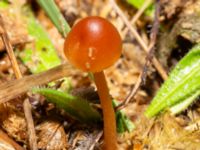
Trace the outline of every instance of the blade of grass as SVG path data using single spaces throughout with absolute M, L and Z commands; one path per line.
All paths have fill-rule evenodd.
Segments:
M 3 0 L 1 1 L 0 2 L 0 8 L 2 9 L 3 8 L 7 8 L 8 6 L 8 5 L 7 1 Z
M 34 73 L 38 73 L 47 70 L 60 64 L 61 64 L 61 60 L 60 60 L 52 43 L 46 31 L 45 30 L 36 19 L 31 11 L 31 9 L 27 6 L 28 7 L 24 7 L 22 11 L 23 11 L 24 16 L 27 23 L 27 28 L 29 35 L 33 38 L 33 42 L 29 43 L 31 44 L 26 44 L 25 48 L 22 52 L 21 50 L 19 55 L 24 64 L 26 64 L 33 74 Z
M 48 102 L 50 102 L 54 103 L 58 107 L 65 110 L 71 117 L 81 122 L 86 123 L 92 123 L 101 121 L 101 117 L 99 113 L 85 100 L 79 97 L 70 95 L 70 94 L 56 90 L 51 89 L 47 88 L 33 88 L 33 90 L 31 90 L 35 93 L 38 93 L 46 97 Z
M 200 90 L 197 91 L 197 92 L 192 95 L 188 98 L 184 100 L 184 101 L 177 104 L 170 108 L 170 112 L 174 115 L 179 113 L 185 110 L 193 103 L 196 98 L 197 100 L 197 98 L 200 94 Z
M 47 14 L 54 24 L 58 30 L 62 35 L 64 37 L 66 37 L 67 33 L 70 31 L 70 27 L 58 8 L 55 3 L 54 0 L 37 0 L 38 3 L 43 9 Z
M 115 112 L 116 119 L 117 125 L 117 131 L 118 133 L 122 133 L 127 131 L 130 132 L 134 130 L 135 128 L 135 126 L 132 121 L 128 118 L 127 117 L 124 113 L 123 110 L 119 110 Z M 113 105 L 115 108 L 118 104 L 116 100 L 113 100 Z
M 127 2 L 136 8 L 139 9 L 142 7 L 145 2 L 145 0 L 127 0 Z M 152 4 L 145 10 L 145 14 L 148 16 L 153 17 L 153 16 L 155 9 L 154 5 Z
M 199 94 L 200 86 L 200 56 L 200 45 L 196 45 L 198 46 L 193 47 L 190 51 L 177 65 L 170 74 L 169 78 L 166 80 L 152 101 L 150 105 L 147 109 L 145 113 L 146 117 L 152 117 L 156 115 L 162 111 L 174 106 L 177 104 L 179 104 L 171 110 L 174 112 L 179 112 L 179 110 L 182 110 L 187 106 L 194 101 L 196 96 Z M 174 110 L 174 109 L 178 109 L 178 110 Z M 185 100 L 185 105 L 184 103 Z

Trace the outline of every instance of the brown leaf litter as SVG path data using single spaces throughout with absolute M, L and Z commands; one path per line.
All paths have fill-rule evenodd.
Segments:
M 1 10 L 0 13 L 2 16 L 4 20 L 6 30 L 8 31 L 8 35 L 10 39 L 11 43 L 13 46 L 20 45 L 25 43 L 30 42 L 30 37 L 29 39 L 28 34 L 26 29 L 26 25 L 21 21 L 21 17 L 17 15 L 16 16 L 16 12 L 13 8 L 11 9 L 5 10 Z M 3 43 L 1 38 L 0 41 L 0 51 L 2 51 L 6 48 L 5 47 Z M 19 18 L 16 18 L 17 17 Z

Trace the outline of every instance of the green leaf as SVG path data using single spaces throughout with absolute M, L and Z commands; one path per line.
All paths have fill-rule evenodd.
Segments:
M 23 14 L 25 14 L 25 19 L 24 19 L 27 23 L 27 28 L 29 35 L 33 38 L 33 42 L 29 43 L 31 44 L 26 44 L 25 49 L 22 51 L 21 51 L 19 55 L 21 59 L 28 67 L 31 71 L 33 73 L 38 73 L 47 70 L 60 64 L 61 62 L 51 41 L 48 34 L 36 19 L 32 13 L 29 7 L 25 7 L 23 10 Z
M 125 114 L 123 112 L 119 111 L 117 111 L 116 114 L 117 128 L 117 132 L 120 133 L 127 132 L 125 131 L 132 132 L 135 128 L 135 126 L 131 120 L 127 118 Z
M 3 0 L 1 1 L 0 2 L 0 8 L 2 9 L 3 7 L 3 9 L 8 7 L 9 5 L 7 1 Z
M 70 31 L 70 27 L 65 19 L 56 5 L 54 1 L 55 0 L 37 0 L 38 4 L 42 7 L 52 21 L 58 30 L 62 35 L 64 37 L 66 37 L 67 33 Z
M 100 116 L 99 112 L 94 109 L 86 100 L 79 97 L 74 96 L 69 94 L 65 92 L 60 91 L 47 88 L 33 88 L 32 91 L 34 93 L 38 93 L 46 97 L 47 101 L 52 103 L 56 104 L 57 107 L 61 109 L 64 109 L 67 114 L 76 120 L 77 120 L 84 123 L 94 123 L 102 121 L 101 114 Z M 126 131 L 131 132 L 135 127 L 131 120 L 128 119 L 125 114 L 121 111 L 117 111 L 116 114 L 117 125 L 117 129 L 118 133 L 122 133 Z M 113 105 L 116 105 L 116 102 L 113 101 Z
M 196 93 L 195 93 L 189 97 L 187 98 L 183 101 L 182 101 L 175 105 L 170 108 L 170 112 L 175 115 L 176 114 L 177 114 L 183 111 L 189 107 L 200 94 L 200 90 L 197 90 Z
M 135 130 L 135 126 L 132 121 L 128 118 L 127 117 L 123 112 L 121 109 L 120 111 L 116 111 L 115 117 L 116 116 L 117 127 L 117 131 L 118 133 L 122 133 L 127 131 L 129 132 L 133 131 L 134 128 Z M 117 101 L 113 100 L 113 105 L 114 107 L 117 106 Z
M 200 45 L 198 45 L 193 48 L 192 49 L 176 66 L 170 74 L 169 78 L 167 79 L 155 96 L 150 105 L 147 109 L 145 113 L 146 117 L 152 117 L 165 110 L 173 106 L 178 105 L 171 110 L 174 112 L 181 112 L 178 110 L 183 110 L 190 104 L 191 104 L 200 93 Z
M 45 88 L 35 88 L 32 90 L 34 93 L 38 93 L 46 97 L 48 102 L 54 103 L 59 108 L 64 109 L 66 113 L 76 120 L 77 120 L 84 123 L 96 123 L 100 121 L 101 121 L 101 117 L 99 113 L 85 100 L 79 97 L 73 96 L 67 93 L 66 93 L 56 90 Z
M 135 8 L 140 9 L 143 5 L 145 1 L 146 0 L 127 0 L 127 2 L 135 7 Z M 145 10 L 145 15 L 153 17 L 153 16 L 155 9 L 154 5 L 153 4 L 149 4 L 151 5 Z

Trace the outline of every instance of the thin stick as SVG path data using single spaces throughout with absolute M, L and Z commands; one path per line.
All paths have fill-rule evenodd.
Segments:
M 96 137 L 95 137 L 94 141 L 90 147 L 89 146 L 89 150 L 93 150 L 95 146 L 95 144 L 99 141 L 103 134 L 102 130 L 101 133 L 100 131 Z
M 61 64 L 63 65 L 60 65 L 51 69 L 41 73 L 27 76 L 20 79 L 12 80 L 14 81 L 9 81 L 0 85 L 0 104 L 6 102 L 7 102 L 12 99 L 15 98 L 21 94 L 25 93 L 26 92 L 32 88 L 32 87 L 42 85 L 50 82 L 64 77 L 69 76 L 73 74 L 71 70 L 72 70 L 72 68 L 71 66 L 66 64 Z
M 5 46 L 10 60 L 16 77 L 18 79 L 22 78 L 22 74 L 19 67 L 15 56 L 14 53 L 10 40 L 5 27 L 4 24 L 2 16 L 0 14 L 0 24 L 3 29 L 4 32 L 2 34 L 2 39 Z M 30 149 L 33 150 L 37 150 L 37 146 L 36 135 L 33 120 L 32 116 L 31 111 L 31 105 L 29 101 L 24 101 L 24 105 L 23 105 L 26 121 L 27 119 L 27 124 L 28 132 L 31 133 L 27 135 L 29 135 L 29 141 Z M 29 105 L 30 107 L 28 107 Z
M 137 81 L 135 85 L 131 90 L 131 91 L 127 96 L 123 102 L 122 102 L 116 107 L 115 108 L 116 112 L 118 110 L 120 110 L 126 107 L 136 94 L 139 89 L 140 86 L 142 82 L 143 69 L 140 73 L 140 74 Z
M 27 124 L 28 133 L 29 143 L 30 150 L 38 150 L 37 145 L 37 140 L 35 130 L 33 119 L 32 115 L 31 106 L 31 105 L 28 99 L 26 99 L 25 101 L 24 99 L 23 106 L 24 112 Z
M 1 31 L 0 35 L 1 33 L 1 37 L 6 49 L 10 60 L 13 68 L 13 70 L 15 74 L 16 78 L 21 78 L 22 76 L 21 72 L 20 71 L 19 67 L 17 63 L 17 61 L 15 57 L 11 43 L 9 42 L 10 40 L 5 28 L 5 27 L 2 16 L 0 14 L 0 25 L 2 29 L 0 31 Z
M 25 116 L 26 120 L 28 124 L 27 123 L 28 129 L 29 141 L 29 145 L 31 150 L 37 150 L 37 141 L 36 143 L 37 139 L 36 141 L 35 131 L 34 124 L 31 111 L 31 106 L 29 100 L 30 99 L 25 99 L 23 105 Z
M 146 77 L 147 75 L 146 76 L 148 66 L 153 57 L 154 47 L 157 39 L 157 35 L 159 30 L 159 19 L 160 9 L 159 0 L 157 0 L 156 5 L 155 17 L 151 33 L 150 40 L 150 44 L 148 48 L 149 50 L 149 52 L 146 58 L 146 61 L 142 71 L 141 71 L 135 86 L 133 88 L 125 100 L 126 101 L 124 101 L 115 108 L 118 110 L 123 109 L 124 107 L 128 105 L 129 102 L 133 99 L 137 92 L 140 87 L 140 85 L 144 82 L 145 82 Z
M 130 22 L 130 24 L 134 25 L 135 23 L 140 17 L 143 13 L 149 6 L 152 2 L 152 0 L 146 0 L 142 6 L 136 13 L 133 17 Z M 125 28 L 123 32 L 123 35 L 126 35 L 129 29 L 127 28 Z
M 19 143 L 17 143 L 12 139 L 5 133 L 0 129 L 0 139 L 1 139 L 13 146 L 14 149 L 17 150 L 24 150 L 24 148 L 23 148 L 19 145 L 17 144 Z
M 128 21 L 126 17 L 120 9 L 116 4 L 114 0 L 110 0 L 112 6 L 116 11 L 122 19 L 128 28 L 133 34 L 138 42 L 145 51 L 147 54 L 151 48 L 150 47 L 148 48 L 147 46 L 140 36 L 137 32 L 132 26 L 129 21 Z M 154 56 L 152 61 L 153 63 L 153 64 L 162 78 L 164 79 L 162 80 L 166 80 L 168 76 L 164 69 L 157 59 Z
M 117 150 L 117 139 L 116 126 L 115 113 L 113 108 L 112 101 L 110 97 L 109 92 L 106 81 L 105 76 L 103 70 L 102 72 L 94 73 L 94 78 L 95 82 L 98 92 L 100 99 L 100 101 L 103 113 L 104 127 L 104 142 L 105 150 Z

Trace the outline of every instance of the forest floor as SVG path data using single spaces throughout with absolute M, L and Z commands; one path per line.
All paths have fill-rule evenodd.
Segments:
M 184 55 L 196 44 L 200 42 L 200 14 L 200 1 L 174 0 L 173 1 L 163 0 L 158 1 L 146 0 L 142 5 L 137 8 L 131 4 L 130 0 L 120 0 L 116 1 L 112 0 L 55 0 L 56 4 L 71 27 L 81 19 L 90 16 L 100 16 L 107 19 L 116 26 L 121 36 L 123 43 L 123 48 L 121 57 L 113 66 L 105 70 L 105 73 L 111 95 L 119 104 L 127 99 L 127 103 L 123 103 L 121 108 L 124 114 L 131 120 L 135 127 L 132 131 L 128 131 L 118 134 L 119 150 L 196 150 L 200 149 L 200 132 L 199 128 L 200 112 L 200 106 L 198 101 L 181 113 L 177 115 L 172 115 L 168 112 L 162 113 L 156 117 L 151 119 L 146 118 L 144 114 L 145 111 L 161 86 L 168 77 L 166 77 Z M 48 34 L 48 36 L 59 57 L 58 63 L 69 64 L 64 55 L 63 51 L 64 39 L 43 10 L 39 6 L 36 1 L 20 0 L 8 0 L 8 6 L 4 6 L 0 4 L 0 22 L 4 21 L 5 28 L 0 27 L 0 34 L 2 38 L 0 41 L 0 91 L 8 84 L 12 89 L 19 88 L 16 90 L 6 91 L 5 95 L 16 95 L 5 101 L 0 97 L 0 150 L 15 150 L 30 149 L 61 150 L 65 149 L 74 150 L 84 150 L 101 149 L 103 142 L 103 130 L 102 125 L 86 125 L 72 119 L 62 110 L 47 102 L 45 97 L 38 94 L 33 94 L 30 90 L 32 84 L 37 87 L 49 87 L 56 89 L 70 89 L 71 93 L 83 96 L 91 102 L 99 102 L 95 86 L 89 75 L 73 68 L 67 70 L 70 75 L 65 79 L 56 80 L 52 85 L 48 84 L 48 78 L 55 79 L 48 73 L 39 80 L 33 78 L 25 80 L 15 79 L 27 77 L 39 72 L 41 68 L 34 68 L 40 59 L 37 55 L 30 56 L 31 61 L 23 59 L 24 55 L 30 55 L 25 50 L 27 45 L 37 46 L 33 44 L 36 39 L 29 35 L 28 26 L 26 19 L 26 15 L 20 12 L 24 5 L 29 5 L 35 17 Z M 10 60 L 8 48 L 3 41 L 5 31 L 9 37 L 9 42 L 14 48 L 15 56 L 18 64 L 13 65 Z M 156 5 L 160 6 L 158 18 L 154 17 L 154 14 Z M 26 93 L 17 94 L 17 90 L 21 90 L 28 86 Z M 17 77 L 16 69 L 19 65 L 20 72 Z M 15 81 L 20 80 L 22 84 L 15 85 Z M 99 104 L 94 104 L 94 107 L 99 108 Z M 38 82 L 43 82 L 41 86 Z M 131 92 L 135 93 L 130 96 Z M 158 60 L 156 64 L 154 60 Z M 136 91 L 133 90 L 135 86 Z

